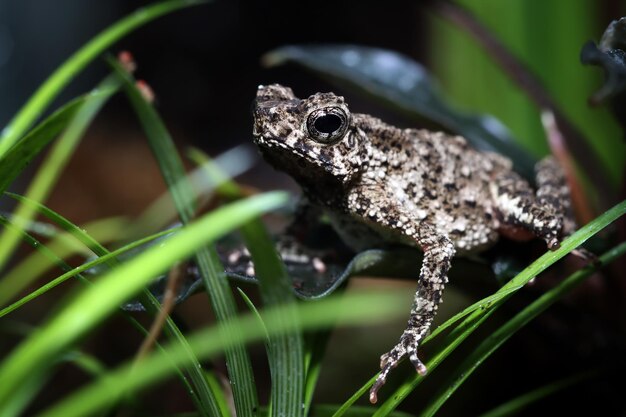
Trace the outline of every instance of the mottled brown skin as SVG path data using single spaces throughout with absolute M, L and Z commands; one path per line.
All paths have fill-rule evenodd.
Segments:
M 419 374 L 426 374 L 426 368 L 417 355 L 418 345 L 427 333 L 442 297 L 452 256 L 484 250 L 496 242 L 503 230 L 508 237 L 521 228 L 544 239 L 552 250 L 558 246 L 560 237 L 574 227 L 568 219 L 564 229 L 565 213 L 569 212 L 569 195 L 562 172 L 551 158 L 537 165 L 537 193 L 511 169 L 511 161 L 500 155 L 475 151 L 464 138 L 426 130 L 398 129 L 368 115 L 350 113 L 343 98 L 330 93 L 317 93 L 306 99 L 297 99 L 290 88 L 276 85 L 259 86 L 253 112 L 255 141 L 266 159 L 276 168 L 287 172 L 300 184 L 308 200 L 325 211 L 343 240 L 355 250 L 378 247 L 392 241 L 418 246 L 424 253 L 418 286 L 407 327 L 396 346 L 381 357 L 381 372 L 370 392 L 370 401 L 375 404 L 378 391 L 393 368 L 407 355 Z

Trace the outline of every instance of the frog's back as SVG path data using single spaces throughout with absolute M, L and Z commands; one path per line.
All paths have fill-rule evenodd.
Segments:
M 365 129 L 365 134 L 369 139 L 369 165 L 358 187 L 366 188 L 374 182 L 383 182 L 383 188 L 389 192 L 389 204 L 399 206 L 402 211 L 419 220 L 431 223 L 447 236 L 461 252 L 482 250 L 497 241 L 499 224 L 495 211 L 490 187 L 494 177 L 510 170 L 511 162 L 498 154 L 479 152 L 470 147 L 464 138 L 443 133 L 412 129 L 401 130 L 378 121 L 374 123 L 370 120 Z M 386 233 L 374 224 L 369 226 L 380 233 Z

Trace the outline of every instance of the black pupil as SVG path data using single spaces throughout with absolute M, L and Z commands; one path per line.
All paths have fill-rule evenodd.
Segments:
M 314 123 L 315 129 L 321 133 L 327 134 L 331 134 L 336 131 L 341 127 L 342 122 L 342 118 L 336 115 L 332 114 L 327 114 L 317 118 Z

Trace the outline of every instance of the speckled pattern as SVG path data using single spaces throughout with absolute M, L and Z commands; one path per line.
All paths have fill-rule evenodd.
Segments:
M 391 371 L 405 355 L 420 374 L 426 374 L 426 368 L 417 356 L 417 347 L 427 333 L 442 297 L 452 256 L 484 250 L 496 242 L 503 231 L 510 236 L 511 230 L 524 229 L 545 240 L 550 248 L 556 248 L 563 233 L 573 230 L 573 224 L 563 213 L 569 213 L 569 193 L 561 170 L 550 157 L 537 165 L 537 193 L 511 169 L 511 161 L 497 154 L 479 152 L 469 147 L 464 138 L 427 130 L 399 129 L 368 115 L 350 113 L 343 98 L 332 93 L 317 93 L 306 99 L 297 99 L 290 88 L 275 84 L 259 87 L 253 109 L 255 142 L 268 162 L 291 175 L 301 186 L 308 200 L 324 210 L 345 242 L 356 250 L 376 247 L 386 242 L 400 242 L 417 246 L 424 252 L 419 282 L 407 327 L 396 346 L 381 357 L 381 373 L 370 392 L 370 402 L 377 402 L 377 393 Z

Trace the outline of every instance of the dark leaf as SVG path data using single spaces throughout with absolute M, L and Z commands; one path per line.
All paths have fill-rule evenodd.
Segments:
M 491 116 L 468 114 L 453 108 L 444 100 L 436 84 L 424 67 L 406 56 L 384 49 L 351 45 L 323 45 L 321 46 L 286 46 L 272 51 L 265 55 L 263 60 L 266 65 L 273 66 L 293 62 L 339 82 L 343 86 L 350 87 L 365 93 L 422 121 L 426 120 L 447 130 L 464 136 L 479 150 L 492 151 L 505 155 L 513 160 L 517 171 L 529 179 L 533 179 L 534 159 L 520 148 L 504 125 Z

